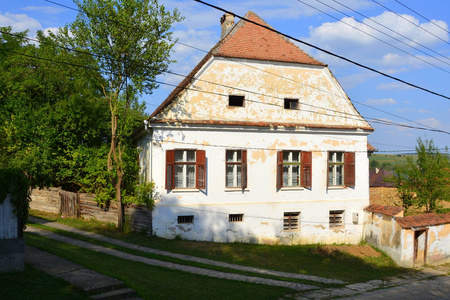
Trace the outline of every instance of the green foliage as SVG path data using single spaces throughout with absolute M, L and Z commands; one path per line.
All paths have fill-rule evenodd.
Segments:
M 13 207 L 16 215 L 22 223 L 24 227 L 27 222 L 28 218 L 29 204 L 30 200 L 30 185 L 28 179 L 22 171 L 15 169 L 0 169 L 0 205 L 4 202 L 7 196 L 10 195 L 10 200 Z
M 394 175 L 391 180 L 397 185 L 399 197 L 402 201 L 405 208 L 413 206 L 424 207 L 426 212 L 434 212 L 439 208 L 437 204 L 439 200 L 450 201 L 450 167 L 447 154 L 441 154 L 432 141 L 427 140 L 423 141 L 419 138 L 416 148 L 417 156 L 416 162 L 411 157 L 407 157 L 407 164 L 396 166 Z
M 154 196 L 155 184 L 152 182 L 147 182 L 142 180 L 141 182 L 135 185 L 134 186 L 135 190 L 134 188 L 133 194 L 124 196 L 123 202 L 127 204 L 131 204 L 133 203 L 135 204 L 146 205 L 148 208 L 153 209 L 154 203 Z

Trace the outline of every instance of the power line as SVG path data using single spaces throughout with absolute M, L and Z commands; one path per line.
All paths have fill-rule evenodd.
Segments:
M 442 57 L 448 60 L 450 60 L 448 57 L 412 39 L 406 36 L 401 33 L 390 28 L 381 23 L 376 21 L 372 18 L 370 18 L 367 16 L 359 12 L 340 2 L 336 0 L 331 0 L 334 2 L 348 9 L 378 25 L 404 38 L 411 42 L 416 44 Z M 395 38 L 390 35 L 387 35 L 388 36 L 397 40 L 409 47 L 411 47 L 414 49 L 418 50 L 422 53 L 426 54 L 426 53 L 416 48 L 411 46 L 406 43 Z M 386 35 L 386 34 L 383 32 L 373 27 L 366 24 L 365 25 Z M 345 15 L 349 17 L 351 17 L 351 16 L 341 11 L 338 11 Z M 319 0 L 315 0 L 318 1 L 331 8 L 332 7 L 324 3 Z M 362 24 L 365 24 L 361 21 L 358 21 Z M 443 61 L 439 59 L 439 61 L 443 62 Z
M 346 25 L 379 41 L 410 56 L 414 58 L 432 66 L 445 72 L 450 74 L 450 72 L 438 66 L 408 52 L 402 49 L 367 32 L 346 22 L 335 17 L 301 0 L 297 0 L 297 1 L 314 9 Z M 427 53 L 413 46 L 409 45 L 401 40 L 386 33 L 370 25 L 362 23 L 359 19 L 354 18 L 355 20 L 368 27 L 399 42 L 420 52 L 428 56 Z M 315 0 L 318 2 L 334 10 L 339 12 L 348 17 L 353 18 L 353 17 L 325 3 L 319 0 Z M 433 58 L 445 64 L 450 65 L 449 63 L 435 57 Z
M 418 89 L 445 99 L 450 100 L 450 97 L 430 90 L 390 75 L 381 71 L 375 69 L 352 60 L 324 49 L 312 44 L 301 40 L 287 34 L 282 33 L 268 26 L 264 25 L 258 23 L 226 10 L 222 8 L 208 3 L 201 0 L 193 0 L 205 5 L 221 11 L 232 15 L 253 24 L 271 31 L 290 39 L 310 47 L 350 63 L 378 74 L 391 79 L 402 83 L 412 87 Z
M 256 69 L 263 72 L 282 78 L 309 88 L 317 90 L 337 97 L 347 99 L 347 98 L 322 89 L 317 87 L 314 87 L 292 79 L 268 71 L 242 62 L 232 58 L 227 58 L 230 60 L 245 66 Z M 434 129 L 433 127 L 396 115 L 370 106 L 356 101 L 352 101 L 354 102 L 384 113 L 388 114 L 407 121 L 423 126 Z M 175 43 L 197 50 L 202 52 L 209 53 L 209 51 L 193 46 L 180 42 L 176 39 Z M 81 10 L 64 5 L 50 0 L 43 0 L 50 3 L 64 7 L 78 12 L 82 12 Z M 101 18 L 105 20 L 113 22 L 120 25 L 125 25 L 121 23 L 107 18 L 102 18 L 101 16 L 97 16 L 93 15 L 95 17 Z M 165 72 L 178 76 L 189 77 L 189 76 L 179 74 L 169 71 Z M 190 79 L 194 79 L 194 76 L 190 76 Z M 220 84 L 210 82 L 213 84 Z M 204 80 L 198 79 L 196 79 L 202 81 Z M 337 112 L 342 114 L 342 112 Z
M 390 9 L 384 5 L 374 0 L 371 0 L 380 6 L 391 12 L 395 14 L 401 18 L 405 20 L 411 24 L 417 27 L 431 35 L 432 35 L 435 37 L 448 44 L 450 44 L 449 42 L 436 35 L 428 30 L 420 26 L 419 26 L 413 22 L 409 20 L 403 16 Z
M 444 28 L 438 24 L 428 18 L 427 18 L 421 14 L 404 4 L 397 0 L 394 0 L 394 1 L 411 11 L 428 21 L 438 27 L 444 31 L 448 33 L 450 33 L 446 28 Z

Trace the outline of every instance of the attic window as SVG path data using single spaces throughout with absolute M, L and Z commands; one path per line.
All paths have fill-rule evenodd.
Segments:
M 284 100 L 284 108 L 287 109 L 298 109 L 299 100 L 298 99 L 294 99 L 286 98 Z
M 229 107 L 243 107 L 244 105 L 244 96 L 236 95 L 229 95 Z

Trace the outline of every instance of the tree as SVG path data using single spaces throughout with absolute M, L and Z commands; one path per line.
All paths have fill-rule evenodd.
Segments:
M 118 227 L 122 228 L 123 215 L 121 190 L 124 180 L 126 167 L 124 157 L 127 146 L 126 138 L 135 124 L 130 123 L 130 112 L 137 95 L 144 93 L 151 93 L 153 89 L 157 87 L 155 80 L 156 76 L 167 70 L 168 66 L 171 62 L 169 55 L 174 43 L 170 32 L 173 22 L 180 21 L 181 17 L 176 9 L 172 12 L 167 11 L 165 7 L 154 0 L 75 0 L 80 12 L 74 22 L 66 26 L 55 38 L 63 45 L 88 53 L 96 63 L 88 66 L 93 69 L 93 76 L 101 75 L 97 79 L 102 88 L 103 95 L 108 103 L 110 114 L 110 146 L 107 158 L 107 167 L 111 174 L 111 181 L 114 186 L 119 213 L 118 220 Z
M 434 144 L 432 140 L 427 140 L 423 141 L 419 138 L 416 148 L 417 156 L 416 162 L 411 157 L 407 157 L 407 162 L 403 165 L 397 165 L 392 180 L 397 186 L 398 190 L 398 194 L 406 209 L 411 206 L 424 207 L 426 212 L 434 212 L 439 208 L 438 201 L 450 201 L 450 167 L 447 154 L 440 153 L 438 148 Z

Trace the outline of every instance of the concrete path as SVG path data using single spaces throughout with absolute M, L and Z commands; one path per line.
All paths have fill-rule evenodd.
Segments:
M 253 267 L 244 266 L 197 257 L 186 255 L 173 253 L 136 245 L 126 242 L 107 237 L 94 233 L 85 231 L 72 227 L 55 222 L 48 221 L 36 217 L 30 216 L 29 219 L 32 222 L 42 224 L 53 228 L 71 232 L 83 236 L 127 248 L 137 250 L 142 252 L 155 254 L 194 262 L 215 266 L 260 274 L 269 275 L 286 278 L 306 280 L 329 284 L 345 284 L 346 282 L 340 280 L 325 278 L 317 276 L 292 273 L 283 272 L 257 268 Z
M 158 260 L 131 254 L 108 248 L 87 242 L 72 238 L 29 226 L 28 225 L 26 232 L 37 234 L 45 237 L 91 250 L 101 252 L 106 254 L 136 262 L 140 262 L 149 265 L 163 267 L 190 273 L 223 279 L 234 280 L 253 283 L 289 288 L 297 291 L 306 290 L 317 289 L 317 287 L 310 285 L 299 283 L 249 276 L 239 274 L 222 272 L 198 267 L 183 265 L 165 261 Z
M 87 293 L 90 294 L 92 299 L 121 299 L 125 298 L 138 300 L 143 298 L 133 298 L 136 292 L 132 289 L 126 288 L 123 282 L 113 278 L 86 268 L 85 267 L 60 257 L 27 245 L 25 248 L 25 252 L 26 262 L 33 266 L 35 268 L 53 276 L 60 278 L 70 283 L 75 286 L 80 288 Z
M 300 300 L 313 299 L 332 299 L 336 298 L 343 299 L 378 299 L 382 300 L 391 299 L 428 300 L 436 299 L 437 300 L 450 300 L 450 281 L 449 270 L 444 267 L 431 268 L 427 267 L 416 273 L 411 273 L 396 277 L 391 277 L 380 280 L 374 280 L 362 283 L 351 284 L 341 288 L 331 288 L 323 289 L 290 295 L 292 298 Z

